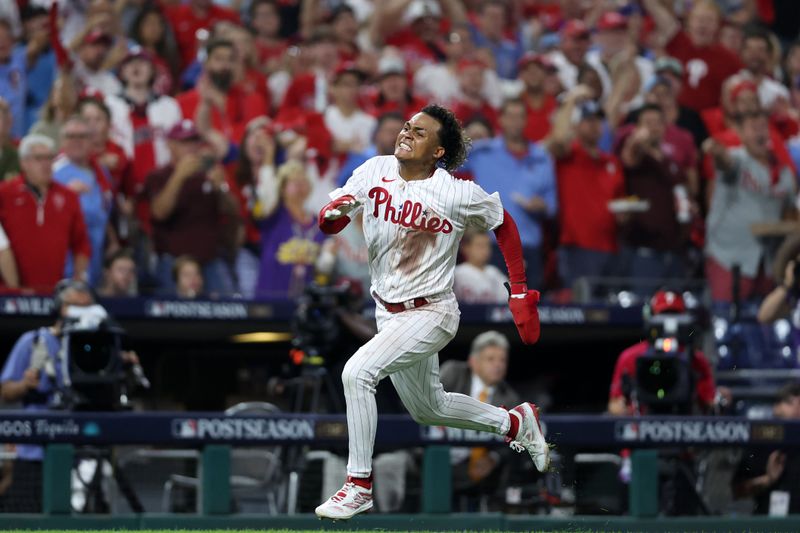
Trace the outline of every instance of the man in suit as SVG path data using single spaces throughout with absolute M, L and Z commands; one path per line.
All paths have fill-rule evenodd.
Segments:
M 505 380 L 507 369 L 509 342 L 505 336 L 496 331 L 487 331 L 477 336 L 473 341 L 467 361 L 450 360 L 442 364 L 440 371 L 440 378 L 445 390 L 469 395 L 481 401 L 497 406 L 516 406 L 520 401 L 517 393 Z M 490 495 L 490 500 L 502 485 L 501 479 L 505 477 L 508 458 L 507 450 L 477 447 L 473 448 L 452 448 L 451 459 L 453 466 L 453 487 L 455 495 Z

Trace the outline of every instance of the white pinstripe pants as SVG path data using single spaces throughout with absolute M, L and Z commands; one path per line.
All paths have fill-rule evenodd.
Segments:
M 391 315 L 380 303 L 375 304 L 378 333 L 352 356 L 343 369 L 342 376 L 347 409 L 349 448 L 348 475 L 355 477 L 368 477 L 372 470 L 372 460 L 378 413 L 374 396 L 377 383 L 386 376 L 390 376 L 399 396 L 415 421 L 421 424 L 445 426 L 504 434 L 509 430 L 509 417 L 504 409 L 481 402 L 466 395 L 445 392 L 439 380 L 438 352 L 454 337 L 458 327 L 460 314 L 455 297 L 451 293 L 439 300 L 422 307 Z

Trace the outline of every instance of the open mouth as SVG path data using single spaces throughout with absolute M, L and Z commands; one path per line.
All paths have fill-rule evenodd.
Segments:
M 400 149 L 407 152 L 411 152 L 411 146 L 404 142 L 400 142 L 398 146 L 399 148 Z

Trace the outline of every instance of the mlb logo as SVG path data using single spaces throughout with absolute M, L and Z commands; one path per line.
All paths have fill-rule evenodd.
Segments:
M 173 436 L 180 438 L 197 438 L 197 421 L 194 419 L 184 419 L 182 420 L 177 420 L 173 422 Z
M 616 427 L 616 436 L 618 440 L 630 442 L 633 441 L 637 441 L 639 437 L 639 430 L 638 423 L 632 422 L 627 422 L 623 423 L 618 423 Z
M 446 435 L 444 427 L 438 426 L 424 426 L 421 428 L 423 433 L 423 438 L 430 440 L 438 441 L 446 439 Z
M 149 312 L 150 316 L 158 317 L 164 315 L 164 304 L 160 302 L 150 302 L 150 308 Z

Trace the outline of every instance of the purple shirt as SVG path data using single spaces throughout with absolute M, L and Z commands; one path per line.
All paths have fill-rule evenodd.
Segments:
M 298 296 L 311 279 L 321 243 L 326 237 L 318 228 L 316 221 L 312 216 L 307 224 L 302 224 L 294 220 L 284 206 L 280 205 L 275 213 L 260 223 L 261 241 L 262 249 L 259 275 L 255 294 L 262 297 L 277 296 Z

